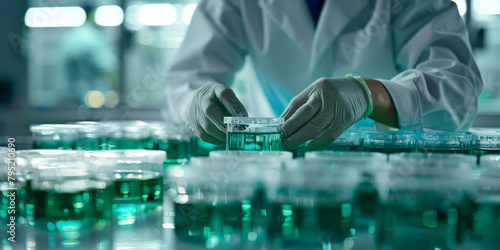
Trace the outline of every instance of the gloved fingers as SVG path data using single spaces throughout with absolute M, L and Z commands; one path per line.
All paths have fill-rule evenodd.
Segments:
M 210 101 L 210 103 L 209 104 L 204 106 L 203 110 L 204 114 L 217 128 L 219 130 L 224 133 L 225 133 L 226 129 L 226 127 L 223 122 L 224 116 L 225 116 L 221 108 L 220 104 L 215 103 L 217 102 Z
M 203 129 L 206 133 L 218 140 L 224 143 L 226 139 L 226 135 L 225 132 L 219 130 L 216 125 L 213 124 L 209 119 L 203 118 L 201 119 L 199 119 L 198 122 L 199 127 Z
M 332 125 L 323 135 L 318 138 L 312 140 L 309 144 L 309 148 L 314 149 L 326 147 L 333 143 L 347 128 L 348 127 L 343 124 L 338 124 L 335 120 Z
M 284 118 L 286 122 L 299 108 L 301 108 L 302 107 L 304 103 L 306 103 L 309 99 L 307 96 L 299 94 L 291 100 L 284 112 L 280 115 L 280 118 Z
M 219 87 L 215 89 L 215 94 L 218 99 L 226 110 L 228 111 L 231 116 L 241 117 L 245 117 L 249 116 L 244 106 L 239 100 L 231 89 L 225 86 L 221 87 Z
M 283 138 L 285 139 L 294 133 L 316 115 L 320 109 L 322 103 L 320 98 L 313 96 L 305 103 L 298 108 L 296 110 L 291 117 L 288 118 L 282 126 L 282 130 L 284 135 Z
M 313 138 L 319 135 L 326 128 L 330 125 L 333 118 L 329 113 L 320 112 L 310 120 L 304 125 L 298 129 L 295 133 L 291 134 L 288 138 L 283 141 L 283 148 L 286 150 L 292 150 L 296 148 L 300 145 Z
M 196 136 L 197 136 L 203 141 L 217 145 L 224 144 L 225 140 L 221 140 L 213 136 L 202 127 L 201 124 L 195 124 L 194 133 L 195 131 Z

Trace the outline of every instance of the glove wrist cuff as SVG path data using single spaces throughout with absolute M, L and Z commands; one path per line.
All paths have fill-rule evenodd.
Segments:
M 368 106 L 365 112 L 362 117 L 364 119 L 368 118 L 371 113 L 372 113 L 373 109 L 373 103 L 371 95 L 371 92 L 366 82 L 361 76 L 353 74 L 349 74 L 345 76 L 354 80 L 360 85 L 363 90 L 364 93 L 367 100 Z

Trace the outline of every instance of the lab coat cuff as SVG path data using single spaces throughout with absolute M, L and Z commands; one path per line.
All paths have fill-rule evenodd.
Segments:
M 417 87 L 412 82 L 409 84 L 406 82 L 404 83 L 381 79 L 376 79 L 382 83 L 389 93 L 395 105 L 398 115 L 398 120 L 400 128 L 415 128 L 423 126 L 423 114 L 418 91 Z

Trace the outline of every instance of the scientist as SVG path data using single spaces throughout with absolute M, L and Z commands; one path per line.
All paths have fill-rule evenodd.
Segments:
M 377 122 L 397 128 L 428 129 L 454 131 L 468 130 L 476 114 L 478 97 L 482 88 L 482 80 L 472 54 L 465 26 L 454 2 L 447 0 L 202 0 L 198 5 L 183 43 L 169 71 L 166 83 L 166 113 L 171 121 L 184 122 L 204 141 L 221 144 L 225 141 L 224 116 L 246 116 L 248 112 L 229 87 L 236 71 L 240 69 L 248 55 L 259 81 L 246 83 L 251 94 L 253 86 L 261 88 L 274 113 L 285 118 L 283 148 L 290 150 L 311 139 L 311 147 L 322 147 L 329 144 L 354 123 L 368 117 Z M 258 106 L 264 103 L 251 103 Z

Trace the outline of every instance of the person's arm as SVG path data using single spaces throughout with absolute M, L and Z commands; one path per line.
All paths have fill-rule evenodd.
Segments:
M 408 1 L 400 1 L 401 5 L 392 11 L 397 12 L 392 16 L 393 42 L 396 66 L 400 73 L 389 80 L 377 79 L 385 88 L 391 97 L 396 110 L 399 127 L 417 127 L 448 131 L 456 131 L 467 130 L 474 118 L 477 110 L 478 97 L 482 89 L 483 84 L 469 44 L 466 28 L 453 2 L 444 0 L 432 1 Z M 383 118 L 393 116 L 392 105 L 386 102 L 381 102 L 380 112 L 374 112 L 372 118 L 388 125 L 394 125 L 394 117 L 388 120 Z M 378 93 L 375 97 L 379 95 L 384 96 L 384 91 L 373 91 Z
M 189 107 L 198 90 L 207 82 L 215 82 L 227 85 L 231 84 L 235 73 L 243 65 L 247 47 L 240 11 L 234 1 L 221 0 L 213 1 L 201 0 L 197 6 L 185 38 L 174 59 L 171 64 L 165 80 L 165 101 L 162 112 L 164 119 L 171 123 L 185 124 Z
M 371 96 L 373 104 L 373 111 L 369 117 L 375 121 L 395 128 L 399 128 L 398 114 L 392 98 L 387 90 L 384 86 L 380 81 L 374 79 L 364 78 L 365 81 L 369 88 L 371 92 Z

